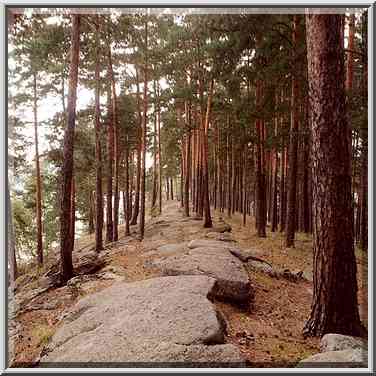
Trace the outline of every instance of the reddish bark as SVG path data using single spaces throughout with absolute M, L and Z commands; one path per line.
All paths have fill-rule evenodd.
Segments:
M 119 172 L 120 162 L 119 139 L 119 126 L 118 121 L 117 100 L 116 89 L 113 69 L 111 51 L 111 46 L 108 50 L 108 55 L 109 73 L 111 85 L 111 98 L 112 110 L 113 132 L 114 136 L 113 145 L 114 171 L 114 194 L 113 217 L 113 241 L 117 241 L 118 239 L 119 208 L 120 195 L 119 188 Z
M 203 124 L 204 129 L 203 150 L 203 190 L 204 202 L 203 206 L 204 212 L 204 227 L 208 228 L 212 227 L 212 223 L 210 210 L 209 193 L 209 181 L 208 158 L 208 133 L 210 118 L 212 98 L 213 96 L 214 81 L 212 78 L 210 84 L 207 102 L 207 106 L 205 120 Z
M 364 333 L 359 316 L 357 296 L 356 262 L 354 251 L 353 218 L 351 199 L 351 134 L 346 114 L 344 80 L 344 53 L 341 41 L 341 15 L 322 15 L 306 14 L 308 63 L 309 94 L 312 124 L 313 203 L 314 213 L 314 233 L 313 240 L 314 250 L 313 297 L 311 315 L 304 328 L 305 335 L 321 336 L 327 333 L 335 333 L 358 336 Z
M 109 86 L 108 90 L 107 103 L 108 110 L 107 151 L 107 179 L 106 202 L 106 242 L 113 242 L 113 208 L 112 204 L 113 192 L 113 172 L 114 150 L 114 140 L 115 142 L 113 117 L 111 88 Z
M 36 177 L 36 211 L 37 233 L 37 261 L 39 265 L 43 265 L 43 248 L 42 231 L 43 233 L 42 224 L 42 189 L 41 178 L 40 165 L 38 145 L 38 132 L 37 103 L 37 74 L 33 72 L 33 103 L 34 123 L 35 145 L 35 155 Z
M 68 113 L 67 126 L 65 130 L 64 139 L 62 177 L 61 201 L 60 224 L 60 243 L 61 265 L 61 277 L 62 283 L 66 283 L 73 275 L 72 254 L 74 242 L 71 236 L 72 191 L 72 185 L 74 162 L 73 164 L 74 138 L 76 111 L 77 85 L 78 79 L 79 49 L 80 23 L 80 15 L 72 15 L 71 51 L 70 55 L 71 57 L 69 77 L 68 102 Z
M 96 17 L 96 50 L 95 73 L 95 148 L 96 170 L 96 182 L 95 199 L 96 205 L 95 238 L 95 250 L 98 252 L 103 249 L 103 203 L 102 180 L 102 163 L 101 137 L 100 106 L 100 38 L 100 19 L 98 15 Z
M 145 24 L 145 45 L 144 80 L 143 105 L 143 120 L 141 134 L 141 151 L 142 159 L 141 170 L 140 193 L 140 223 L 139 225 L 140 237 L 142 240 L 144 236 L 145 224 L 145 186 L 146 182 L 145 179 L 146 167 L 145 163 L 146 159 L 146 143 L 147 121 L 148 99 L 148 57 L 147 53 L 148 43 L 148 22 L 146 19 Z
M 291 113 L 290 141 L 289 142 L 289 157 L 287 181 L 287 205 L 286 228 L 286 247 L 294 247 L 295 234 L 297 221 L 296 222 L 297 204 L 297 172 L 298 164 L 297 157 L 299 129 L 299 107 L 298 103 L 299 93 L 299 88 L 298 79 L 296 75 L 297 56 L 295 55 L 294 63 L 292 67 L 294 71 L 292 75 Z M 293 44 L 296 52 L 298 44 L 299 46 L 300 32 L 300 18 L 298 15 L 294 15 L 293 26 Z

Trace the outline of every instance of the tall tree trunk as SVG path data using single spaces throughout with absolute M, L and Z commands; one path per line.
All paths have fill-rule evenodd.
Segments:
M 198 129 L 197 146 L 197 155 L 198 153 L 197 164 L 197 218 L 203 218 L 203 206 L 204 202 L 203 187 L 203 138 L 204 138 L 202 126 L 202 111 L 201 113 L 200 119 L 201 121 Z
M 73 275 L 72 254 L 74 243 L 74 239 L 71 238 L 70 227 L 71 229 L 71 214 L 72 210 L 71 205 L 72 183 L 74 164 L 73 158 L 76 109 L 77 87 L 78 75 L 79 53 L 80 19 L 80 15 L 73 15 L 72 18 L 71 48 L 70 53 L 71 59 L 69 77 L 68 102 L 68 117 L 67 126 L 65 130 L 64 139 L 62 177 L 61 201 L 60 224 L 60 244 L 61 266 L 61 279 L 62 283 L 66 283 Z
M 294 247 L 294 243 L 296 227 L 297 183 L 297 169 L 298 165 L 297 158 L 299 124 L 299 107 L 298 103 L 299 93 L 299 88 L 298 79 L 294 71 L 292 75 L 291 116 L 290 138 L 289 145 L 288 176 L 287 177 L 287 201 L 286 234 L 286 247 Z M 300 33 L 300 15 L 294 15 L 293 26 L 293 34 L 292 38 L 295 51 L 298 47 L 300 38 L 299 32 Z M 293 62 L 292 69 L 296 69 L 298 56 L 295 52 L 294 64 Z
M 280 202 L 281 200 L 280 221 L 280 232 L 285 232 L 286 216 L 287 201 L 286 192 L 286 176 L 287 154 L 287 150 L 285 144 L 285 136 L 282 136 L 282 142 L 281 163 L 281 180 L 280 184 L 281 190 L 281 197 Z
M 135 171 L 135 165 L 134 161 L 135 157 L 135 151 L 132 151 L 129 155 L 130 159 L 129 160 L 129 206 L 128 210 L 129 214 L 129 220 L 130 222 L 133 214 L 132 209 L 133 211 L 133 201 L 134 189 L 135 181 L 134 183 Z
M 157 110 L 158 104 L 155 104 L 154 115 L 154 122 L 153 143 L 153 175 L 152 194 L 151 207 L 154 212 L 156 206 L 157 200 L 158 175 L 157 166 L 157 160 L 158 156 L 157 151 Z M 154 88 L 154 94 L 156 98 L 157 96 L 156 81 L 154 80 L 153 84 Z
M 307 129 L 304 136 L 303 157 L 303 162 L 302 166 L 303 170 L 303 206 L 303 226 L 302 230 L 306 233 L 310 233 L 310 216 L 311 210 L 310 206 L 309 189 L 309 181 L 310 177 L 309 175 L 309 171 L 311 167 L 310 160 L 310 146 L 309 129 Z M 305 123 L 308 124 L 308 121 Z
M 367 120 L 366 119 L 361 128 L 361 171 L 361 181 L 360 200 L 361 206 L 359 246 L 364 251 L 368 249 L 368 216 L 367 214 L 368 206 L 368 137 Z M 368 96 L 368 57 L 367 50 L 368 46 L 367 29 L 368 31 L 367 22 L 368 18 L 367 15 L 367 11 L 365 11 L 362 17 L 362 28 L 363 50 L 363 60 L 362 83 L 362 102 L 363 111 L 367 114 L 368 104 L 367 106 Z
M 98 252 L 103 249 L 103 216 L 104 218 L 103 208 L 102 173 L 102 133 L 100 118 L 100 42 L 100 18 L 98 14 L 96 17 L 96 45 L 95 68 L 95 147 L 96 169 L 96 187 L 95 196 L 96 206 L 95 249 Z
M 141 171 L 140 194 L 140 222 L 139 226 L 140 234 L 140 238 L 143 239 L 144 237 L 145 223 L 145 202 L 146 166 L 145 164 L 146 160 L 146 143 L 147 121 L 148 97 L 147 87 L 148 85 L 148 57 L 147 53 L 148 43 L 148 21 L 146 18 L 145 23 L 145 50 L 144 73 L 144 81 L 143 104 L 143 119 L 141 140 L 142 162 Z
M 15 238 L 14 234 L 13 219 L 12 207 L 10 197 L 10 192 L 9 179 L 8 182 L 7 196 L 8 216 L 8 250 L 9 264 L 10 284 L 13 285 L 18 276 L 18 272 L 16 254 Z
M 130 225 L 137 225 L 137 219 L 139 214 L 140 196 L 141 172 L 142 144 L 141 140 L 142 136 L 142 126 L 143 118 L 141 112 L 141 98 L 139 80 L 138 68 L 136 65 L 135 69 L 136 73 L 137 101 L 138 117 L 139 138 L 137 148 L 136 182 L 134 206 Z
M 236 203 L 236 194 L 235 196 L 236 190 L 236 165 L 235 160 L 236 162 L 235 149 L 235 144 L 236 142 L 232 134 L 231 141 L 231 186 L 230 190 L 231 194 L 231 211 L 232 215 L 235 211 Z
M 180 202 L 180 208 L 183 208 L 184 204 L 183 202 L 184 188 L 184 169 L 185 171 L 184 162 L 185 164 L 184 159 L 185 151 L 183 150 L 181 154 L 180 169 L 181 170 L 180 177 L 180 196 L 178 199 Z M 184 141 L 183 142 L 184 144 Z
M 113 242 L 118 240 L 119 209 L 120 194 L 119 191 L 119 167 L 120 162 L 119 141 L 119 129 L 117 107 L 117 99 L 115 82 L 112 62 L 111 49 L 110 45 L 108 51 L 108 56 L 109 72 L 111 85 L 112 111 L 112 115 L 114 139 L 114 147 L 113 151 L 114 155 L 114 189 L 113 224 Z
M 170 185 L 169 183 L 170 190 L 170 194 L 171 200 L 174 200 L 174 193 L 173 182 L 173 178 L 170 178 Z
M 186 167 L 184 183 L 184 213 L 186 217 L 189 217 L 190 213 L 189 206 L 190 206 L 189 197 L 190 175 L 191 163 L 190 165 L 191 153 L 191 133 L 189 129 L 186 135 L 186 151 L 185 155 L 186 161 L 185 165 Z
M 113 171 L 114 149 L 114 140 L 115 142 L 113 116 L 111 88 L 109 86 L 107 90 L 108 96 L 107 95 L 108 117 L 107 144 L 107 181 L 106 204 L 106 242 L 113 242 L 113 208 L 112 204 L 113 192 Z
M 64 68 L 61 73 L 61 96 L 62 104 L 63 116 L 66 117 L 66 113 L 65 98 L 65 83 Z
M 354 59 L 354 46 L 355 24 L 355 14 L 350 14 L 349 18 L 349 22 L 348 27 L 349 25 L 348 47 L 349 53 L 348 51 L 347 58 L 346 80 L 346 89 L 351 92 L 353 88 L 353 75 L 354 71 L 353 67 Z
M 277 185 L 278 173 L 278 150 L 277 145 L 274 145 L 274 155 L 273 166 L 272 187 L 271 192 L 272 190 L 271 201 L 272 199 L 271 206 L 271 231 L 273 232 L 277 231 L 278 224 L 278 220 L 277 193 L 277 189 L 278 183 Z M 279 136 L 278 135 L 278 117 L 276 117 L 275 122 L 275 137 Z
M 125 236 L 129 236 L 130 234 L 130 212 L 131 206 L 130 202 L 129 183 L 129 143 L 128 136 L 126 137 L 125 154 L 125 188 L 123 197 L 124 203 L 124 208 L 125 230 Z
M 232 199 L 231 190 L 231 179 L 232 175 L 231 158 L 231 152 L 232 147 L 230 147 L 230 139 L 231 141 L 231 146 L 232 144 L 232 138 L 230 135 L 230 117 L 231 116 L 227 115 L 227 129 L 226 148 L 227 154 L 226 152 L 227 160 L 226 158 L 227 166 L 227 172 L 226 176 L 227 182 L 227 215 L 230 219 L 232 211 L 231 206 L 231 197 Z
M 159 215 L 163 214 L 162 213 L 162 172 L 161 151 L 161 142 L 160 121 L 160 108 L 158 104 L 157 116 L 158 116 L 157 126 L 158 136 L 158 165 L 159 185 L 158 189 L 159 195 Z M 159 87 L 157 83 L 158 95 L 159 97 Z
M 42 194 L 41 177 L 39 156 L 38 143 L 38 132 L 37 103 L 37 75 L 34 71 L 33 76 L 33 102 L 34 124 L 35 146 L 35 155 L 36 177 L 36 211 L 37 233 L 37 261 L 39 265 L 43 265 L 43 257 L 42 222 Z
M 75 183 L 75 179 L 74 175 L 72 179 L 71 198 L 71 216 L 70 229 L 70 233 L 73 245 L 72 246 L 72 252 L 74 248 L 75 231 L 76 213 L 76 192 Z
M 245 143 L 243 147 L 244 148 L 243 153 L 243 175 L 242 173 L 243 181 L 243 200 L 242 204 L 243 218 L 243 226 L 247 225 L 246 224 L 247 209 L 248 189 L 247 175 L 248 165 L 248 145 Z
M 363 330 L 359 316 L 357 296 L 356 262 L 354 251 L 353 220 L 351 198 L 351 135 L 346 116 L 344 81 L 344 54 L 341 39 L 341 15 L 322 15 L 306 14 L 308 63 L 309 93 L 312 123 L 312 143 L 314 231 L 313 240 L 314 249 L 313 298 L 311 315 L 303 330 L 306 335 L 321 336 L 327 333 L 335 333 L 347 335 L 363 335 Z
M 192 129 L 191 134 L 192 161 L 191 168 L 192 173 L 191 180 L 191 192 L 192 208 L 193 212 L 197 212 L 196 199 L 196 129 Z M 196 106 L 193 107 L 194 111 L 194 124 L 196 124 Z
M 170 181 L 168 175 L 166 178 L 166 200 L 169 201 L 170 199 L 170 190 L 169 183 Z
M 266 237 L 266 200 L 265 167 L 265 161 L 263 149 L 264 137 L 264 123 L 262 119 L 256 119 L 257 146 L 256 159 L 256 225 L 258 237 Z M 256 105 L 258 109 L 261 105 L 262 85 L 261 80 L 257 80 L 256 85 Z
M 214 79 L 212 79 L 210 84 L 207 102 L 207 106 L 205 120 L 203 126 L 204 130 L 203 151 L 203 180 L 204 202 L 203 208 L 204 210 L 204 227 L 208 228 L 212 227 L 212 223 L 210 210 L 209 191 L 209 179 L 208 156 L 208 132 L 210 119 L 211 107 L 213 93 L 214 83 Z
M 89 234 L 93 234 L 95 231 L 95 223 L 94 219 L 95 213 L 95 207 L 93 195 L 93 192 L 90 191 L 89 196 L 89 220 L 88 227 Z

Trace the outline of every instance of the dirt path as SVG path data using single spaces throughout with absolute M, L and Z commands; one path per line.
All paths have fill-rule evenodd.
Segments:
M 319 339 L 303 339 L 302 329 L 309 314 L 312 295 L 312 283 L 308 281 L 293 282 L 283 279 L 276 279 L 260 272 L 248 270 L 250 280 L 255 292 L 255 298 L 248 309 L 242 309 L 234 305 L 217 301 L 213 302 L 223 314 L 227 323 L 227 342 L 235 344 L 250 362 L 259 367 L 292 367 L 300 360 L 319 351 Z M 108 265 L 122 269 L 126 281 L 131 282 L 157 276 L 158 272 L 146 267 L 147 262 L 160 256 L 155 251 L 159 246 L 202 238 L 211 230 L 202 228 L 202 222 L 191 218 L 183 218 L 179 203 L 170 201 L 163 208 L 163 214 L 156 218 L 149 218 L 146 225 L 145 238 L 142 242 L 135 239 L 137 227 L 131 226 L 132 237 L 121 237 L 118 242 L 111 244 L 112 251 L 108 259 Z M 62 312 L 82 296 L 102 289 L 112 284 L 110 280 L 98 280 L 84 290 L 76 291 L 66 287 L 49 291 L 38 298 L 41 303 L 48 301 L 57 303 L 55 309 L 31 311 L 20 315 L 17 320 L 21 325 L 21 337 L 16 346 L 16 362 L 33 362 L 39 355 L 43 347 L 55 330 Z M 224 218 L 232 227 L 232 236 L 243 249 L 252 248 L 263 258 L 272 263 L 275 267 L 293 270 L 304 270 L 308 275 L 312 267 L 312 245 L 310 237 L 303 234 L 297 234 L 296 248 L 287 250 L 283 246 L 283 236 L 279 233 L 268 233 L 266 239 L 260 239 L 255 235 L 254 222 L 247 223 L 245 227 L 241 225 L 241 216 L 235 215 L 231 218 Z M 361 314 L 366 323 L 366 290 L 363 282 L 360 288 Z M 93 244 L 93 236 L 88 236 L 76 246 L 81 247 Z M 214 213 L 214 226 L 217 222 L 222 213 Z M 119 226 L 119 234 L 123 234 L 123 226 Z M 359 260 L 359 266 L 366 264 L 364 260 Z

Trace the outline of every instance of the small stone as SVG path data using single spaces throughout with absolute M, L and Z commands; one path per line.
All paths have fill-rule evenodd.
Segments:
M 347 350 L 332 351 L 328 351 L 316 354 L 309 357 L 303 360 L 298 363 L 297 367 L 323 367 L 327 368 L 334 367 L 367 367 L 367 361 L 368 353 L 366 350 L 358 349 L 345 349 Z
M 366 340 L 362 338 L 358 337 L 330 333 L 323 336 L 320 343 L 320 352 L 333 351 L 343 350 L 350 349 L 368 349 L 368 344 Z

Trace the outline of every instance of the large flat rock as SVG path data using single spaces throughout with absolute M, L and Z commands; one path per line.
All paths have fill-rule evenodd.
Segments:
M 367 360 L 368 354 L 366 350 L 360 349 L 345 349 L 347 350 L 332 351 L 328 351 L 316 354 L 305 359 L 298 363 L 298 367 L 306 367 L 310 368 L 321 367 L 327 368 L 340 367 L 342 368 L 347 367 L 367 367 Z
M 185 254 L 168 257 L 164 259 L 154 261 L 153 266 L 159 269 L 165 275 L 205 275 L 214 278 L 216 281 L 214 296 L 237 302 L 247 302 L 252 298 L 253 293 L 247 272 L 244 268 L 242 262 L 232 255 L 226 248 L 220 247 L 207 247 L 192 248 Z
M 155 250 L 153 255 L 160 256 L 169 256 L 182 253 L 187 252 L 189 249 L 187 245 L 187 242 L 180 242 L 182 243 L 172 244 L 168 244 L 161 246 L 160 246 Z
M 330 333 L 323 336 L 320 342 L 320 352 L 332 351 L 336 351 L 350 349 L 367 349 L 368 347 L 367 341 L 365 339 L 357 337 L 338 334 Z
M 232 242 L 227 242 L 215 240 L 197 239 L 193 240 L 188 243 L 188 248 L 192 249 L 204 247 L 216 248 L 220 248 L 230 250 L 234 250 L 234 249 L 238 250 L 239 248 L 236 243 Z
M 218 241 L 230 242 L 234 242 L 234 240 L 230 233 L 226 232 L 222 233 L 211 231 L 212 232 L 208 232 L 205 236 L 206 238 Z
M 118 283 L 100 292 L 81 299 L 66 315 L 47 348 L 47 353 L 41 360 L 41 364 L 68 362 L 93 362 L 106 363 L 110 367 L 112 363 L 165 362 L 226 362 L 243 364 L 243 360 L 236 347 L 224 344 L 225 323 L 208 298 L 216 284 L 215 279 L 205 276 L 172 276 L 155 278 L 133 283 Z

